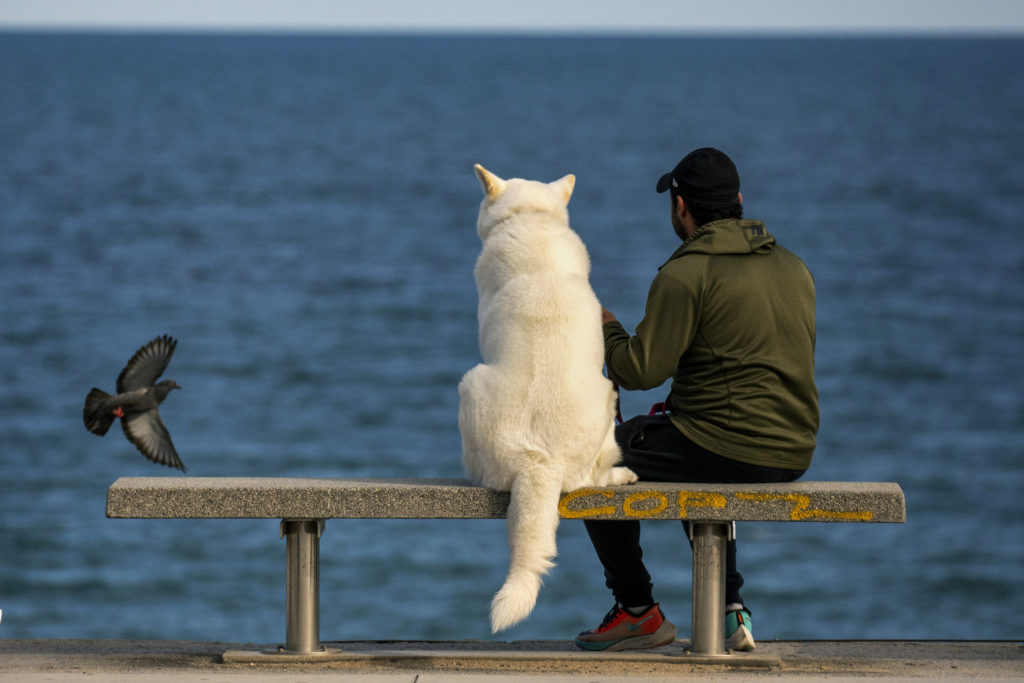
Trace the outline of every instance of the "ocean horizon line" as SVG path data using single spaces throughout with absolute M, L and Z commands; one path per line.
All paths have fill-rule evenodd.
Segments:
M 576 39 L 669 40 L 679 39 L 754 40 L 776 41 L 781 40 L 878 40 L 883 41 L 924 40 L 1019 40 L 1024 37 L 1024 31 L 1010 27 L 1003 29 L 952 29 L 946 28 L 832 29 L 768 28 L 760 30 L 750 29 L 698 29 L 688 30 L 651 28 L 635 29 L 544 27 L 491 27 L 341 26 L 186 25 L 82 24 L 0 24 L 0 35 L 44 35 L 153 36 L 296 37 L 443 38 Z

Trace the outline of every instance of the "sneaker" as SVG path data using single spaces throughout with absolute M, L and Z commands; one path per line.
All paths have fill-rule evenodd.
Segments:
M 629 649 L 644 649 L 657 647 L 673 642 L 676 636 L 676 627 L 664 617 L 657 603 L 638 616 L 634 616 L 616 603 L 604 618 L 600 626 L 595 629 L 580 633 L 574 640 L 575 644 L 582 649 L 592 651 L 617 651 Z
M 725 646 L 727 650 L 744 651 L 751 651 L 755 649 L 755 642 L 752 635 L 752 627 L 750 613 L 743 605 L 729 605 L 726 612 L 725 623 L 726 642 Z

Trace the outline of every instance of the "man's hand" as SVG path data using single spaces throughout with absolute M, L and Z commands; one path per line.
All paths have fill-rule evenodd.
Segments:
M 613 313 L 607 309 L 602 306 L 602 324 L 613 321 L 617 321 L 617 319 Z

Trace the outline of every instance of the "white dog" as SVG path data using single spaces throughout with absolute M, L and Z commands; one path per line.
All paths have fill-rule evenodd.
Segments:
M 567 204 L 575 183 L 573 174 L 551 183 L 500 178 L 476 164 L 475 170 L 485 193 L 476 226 L 483 245 L 474 270 L 478 293 L 479 342 L 484 362 L 467 372 L 459 386 L 460 404 L 459 419 L 465 471 L 479 484 L 512 493 L 507 515 L 510 568 L 504 585 L 491 602 L 491 631 L 498 632 L 526 618 L 534 607 L 544 573 L 554 565 L 559 494 L 582 487 L 634 483 L 638 477 L 626 467 L 614 467 L 622 456 L 614 438 L 615 396 L 611 382 L 603 376 L 603 341 L 600 305 L 588 282 L 590 261 L 584 244 L 568 224 Z

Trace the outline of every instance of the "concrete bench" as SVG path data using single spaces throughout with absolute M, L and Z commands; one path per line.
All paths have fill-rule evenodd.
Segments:
M 281 533 L 286 539 L 286 641 L 280 654 L 308 656 L 325 651 L 319 641 L 319 539 L 326 519 L 496 519 L 505 517 L 510 495 L 457 479 L 246 478 L 220 477 L 127 477 L 116 480 L 108 490 L 106 514 L 111 518 L 160 519 L 216 519 L 233 518 L 281 519 Z M 582 489 L 563 494 L 558 507 L 563 519 L 666 519 L 690 521 L 693 549 L 691 654 L 716 657 L 724 655 L 724 547 L 737 521 L 805 522 L 905 522 L 905 502 L 902 489 L 895 483 L 801 482 L 782 484 L 705 484 L 641 482 L 630 486 Z

